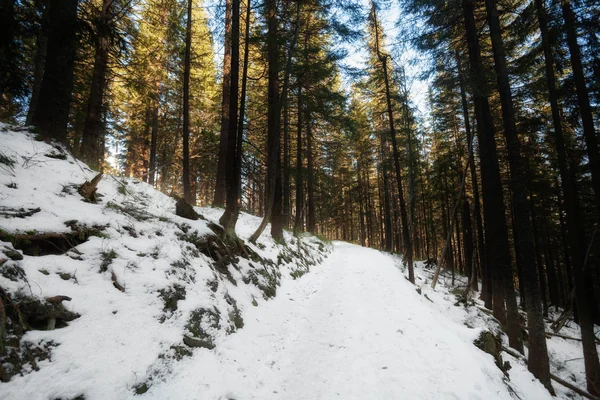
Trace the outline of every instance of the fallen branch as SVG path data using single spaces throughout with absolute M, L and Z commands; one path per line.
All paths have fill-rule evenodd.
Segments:
M 600 400 L 599 398 L 592 395 L 585 391 L 566 381 L 551 373 L 550 375 L 551 379 L 573 391 L 578 394 L 588 399 L 593 400 Z M 527 364 L 527 360 L 520 354 L 515 351 L 504 346 L 502 346 L 502 350 L 512 356 L 523 361 Z
M 113 284 L 115 288 L 122 292 L 125 292 L 125 288 L 118 282 L 118 279 L 114 271 L 111 271 L 111 277 Z
M 31 216 L 42 210 L 38 207 L 39 208 L 22 208 L 16 209 L 18 208 L 4 207 L 0 207 L 0 215 L 9 218 L 23 218 Z
M 59 295 L 55 296 L 46 298 L 46 300 L 48 303 L 55 304 L 59 304 L 63 301 L 70 301 L 73 299 L 69 297 L 62 295 Z

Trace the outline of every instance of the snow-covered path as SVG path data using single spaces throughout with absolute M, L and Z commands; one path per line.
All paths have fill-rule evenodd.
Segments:
M 429 300 L 418 294 L 389 256 L 377 251 L 343 243 L 335 243 L 334 251 L 323 265 L 296 281 L 285 281 L 274 300 L 247 311 L 244 329 L 222 341 L 213 352 L 200 351 L 178 364 L 166 382 L 154 385 L 144 397 L 160 399 L 286 399 L 510 399 L 511 395 L 502 381 L 502 374 L 494 365 L 491 357 L 471 345 L 473 330 L 450 320 L 428 304 Z M 547 398 L 540 385 L 529 383 L 540 387 L 538 398 Z

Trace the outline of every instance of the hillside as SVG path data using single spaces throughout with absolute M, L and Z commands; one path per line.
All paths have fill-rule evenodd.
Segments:
M 464 280 L 459 277 L 456 289 L 443 280 L 435 290 L 430 289 L 431 268 L 417 262 L 416 287 L 409 283 L 399 257 L 341 242 L 327 243 L 308 235 L 297 238 L 285 232 L 285 244 L 277 244 L 265 233 L 256 244 L 222 243 L 218 223 L 220 209 L 196 208 L 201 219 L 191 220 L 175 216 L 176 201 L 137 180 L 104 175 L 98 186 L 98 203 L 84 202 L 76 188 L 96 174 L 59 146 L 35 140 L 35 135 L 3 125 L 0 134 L 0 265 L 0 293 L 6 316 L 4 348 L 0 394 L 1 399 L 326 399 L 551 399 L 550 395 L 527 370 L 524 363 L 503 352 L 511 368 L 502 372 L 493 358 L 473 345 L 483 331 L 501 332 L 494 319 L 479 309 L 475 293 L 464 298 Z M 555 337 L 548 339 L 552 372 L 579 387 L 584 387 L 584 370 L 579 342 Z M 247 239 L 261 220 L 243 213 L 236 229 L 241 239 Z M 570 391 L 554 384 L 559 398 L 579 398 Z M 575 338 L 580 334 L 572 322 L 561 333 Z

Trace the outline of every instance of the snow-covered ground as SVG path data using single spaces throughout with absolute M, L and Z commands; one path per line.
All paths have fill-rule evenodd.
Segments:
M 197 209 L 207 220 L 190 221 L 175 216 L 175 201 L 138 181 L 105 176 L 97 190 L 103 195 L 99 204 L 84 203 L 75 188 L 95 173 L 69 155 L 48 158 L 63 151 L 0 124 L 0 210 L 41 208 L 26 218 L 0 217 L 0 228 L 4 234 L 58 232 L 72 233 L 73 219 L 81 226 L 103 226 L 100 234 L 88 238 L 65 254 L 25 255 L 22 260 L 0 262 L 0 287 L 16 298 L 21 295 L 40 299 L 63 294 L 73 299 L 64 306 L 82 316 L 58 330 L 29 330 L 21 339 L 21 347 L 50 348 L 50 358 L 23 365 L 23 370 L 7 383 L 0 383 L 0 399 L 129 399 L 307 399 L 551 399 L 550 395 L 527 370 L 523 362 L 503 353 L 503 359 L 512 365 L 507 377 L 495 364 L 493 358 L 472 344 L 482 331 L 499 329 L 491 317 L 474 306 L 460 305 L 444 277 L 434 291 L 428 286 L 433 272 L 418 262 L 416 268 L 417 286 L 409 283 L 399 257 L 341 242 L 326 244 L 308 235 L 299 240 L 286 233 L 287 246 L 274 243 L 266 233 L 251 249 L 263 259 L 259 262 L 240 257 L 235 265 L 221 266 L 194 246 L 198 239 L 213 234 L 208 221 L 217 222 L 221 209 Z M 554 337 L 548 340 L 553 373 L 584 389 L 583 360 L 579 342 Z M 242 213 L 237 230 L 241 238 L 248 238 L 261 220 Z M 197 336 L 199 330 L 214 348 L 188 348 L 183 337 Z M 0 261 L 8 258 L 12 243 L 0 241 Z M 580 398 L 554 383 L 559 399 Z M 577 326 L 572 323 L 560 332 L 578 338 Z M 26 280 L 5 272 L 22 267 Z M 112 283 L 113 272 L 124 291 L 117 290 Z M 2 157 L 8 157 L 12 162 L 2 163 Z

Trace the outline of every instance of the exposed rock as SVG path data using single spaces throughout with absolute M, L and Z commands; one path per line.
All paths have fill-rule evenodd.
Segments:
M 502 370 L 504 371 L 504 365 L 502 361 L 501 353 L 502 349 L 502 343 L 500 338 L 491 332 L 486 330 L 481 332 L 479 336 L 474 342 L 475 346 L 494 357 L 496 365 Z
M 194 210 L 192 206 L 187 203 L 184 199 L 179 199 L 176 204 L 176 215 L 186 219 L 194 220 L 198 220 L 201 216 Z

